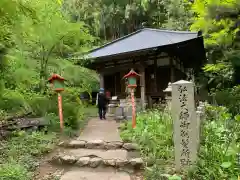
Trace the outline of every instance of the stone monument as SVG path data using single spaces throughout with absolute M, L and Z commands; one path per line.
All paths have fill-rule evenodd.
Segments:
M 175 156 L 175 160 L 176 170 L 178 171 L 182 169 L 186 169 L 190 167 L 195 163 L 197 157 L 198 141 L 197 136 L 198 138 L 198 127 L 199 123 L 197 122 L 196 115 L 194 97 L 194 85 L 192 82 L 181 80 L 172 84 L 172 105 L 171 110 L 174 123 L 174 136 Z

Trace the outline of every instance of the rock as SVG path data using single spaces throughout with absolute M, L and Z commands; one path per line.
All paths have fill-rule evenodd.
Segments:
M 68 145 L 69 147 L 76 148 L 84 148 L 86 144 L 86 141 L 78 140 L 75 140 L 71 141 Z
M 61 147 L 65 146 L 65 142 L 63 141 L 59 143 L 58 146 L 63 146 Z
M 123 146 L 124 149 L 129 150 L 138 150 L 138 145 L 133 143 L 124 143 Z
M 88 165 L 90 161 L 90 157 L 83 157 L 79 158 L 79 159 L 76 164 L 81 167 L 84 166 Z
M 99 166 L 102 162 L 102 159 L 97 157 L 90 159 L 89 164 L 89 166 L 94 168 Z
M 114 142 L 114 144 L 120 148 L 121 146 L 122 148 L 123 143 L 124 142 Z
M 134 169 L 131 167 L 126 166 L 124 167 L 120 167 L 119 170 L 122 171 L 123 171 L 129 174 L 133 174 L 134 173 Z
M 93 141 L 88 141 L 86 144 L 86 148 L 90 149 L 99 148 L 104 148 L 104 141 L 102 140 L 95 140 Z
M 107 160 L 104 160 L 104 164 L 108 166 L 115 166 L 116 164 L 115 160 L 111 159 Z
M 60 157 L 59 156 L 55 156 L 50 159 L 48 161 L 52 163 L 59 164 L 61 163 Z
M 61 177 L 64 173 L 64 171 L 63 170 L 59 171 L 61 170 L 57 170 L 56 172 L 45 175 L 43 178 L 39 179 L 40 180 L 47 180 L 60 179 Z
M 127 160 L 117 159 L 115 163 L 117 165 L 115 166 L 122 167 L 123 167 L 129 163 Z
M 117 149 L 122 147 L 122 143 L 120 142 L 110 142 L 105 144 L 105 149 L 109 149 L 107 150 L 112 149 Z
M 124 116 L 115 116 L 115 120 L 117 121 L 124 120 Z
M 74 156 L 64 155 L 65 156 L 61 156 L 60 158 L 63 163 L 72 164 L 76 163 L 77 160 Z
M 144 159 L 144 161 L 145 161 L 147 166 L 150 166 L 154 165 L 154 160 L 149 158 L 150 159 Z
M 144 162 L 143 161 L 141 158 L 134 158 L 130 160 L 131 165 L 136 166 L 142 166 Z

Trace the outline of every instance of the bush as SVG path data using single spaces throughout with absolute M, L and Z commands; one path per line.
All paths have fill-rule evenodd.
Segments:
M 236 115 L 240 113 L 240 85 L 232 88 L 227 89 L 223 89 L 215 92 L 213 95 L 213 96 L 215 99 L 217 104 L 220 105 L 227 107 L 232 114 Z
M 142 154 L 147 157 L 149 158 L 149 157 L 153 160 L 164 159 L 168 160 L 168 159 L 173 157 L 173 153 L 172 149 L 173 145 L 172 136 L 173 127 L 172 126 L 172 122 L 171 118 L 167 113 L 156 110 L 152 110 L 154 111 L 148 111 L 150 112 L 140 114 L 137 118 L 137 124 L 136 128 L 132 129 L 131 126 L 131 122 L 128 123 L 128 128 L 121 133 L 121 137 L 125 140 L 135 141 L 136 142 L 140 145 Z M 162 149 L 164 146 L 164 152 Z
M 28 173 L 27 169 L 22 166 L 19 164 L 13 161 L 13 162 L 1 165 L 0 166 L 0 180 L 31 180 L 31 175 L 32 174 Z
M 0 152 L 0 163 L 1 161 L 0 170 L 0 180 L 32 180 L 32 174 L 28 172 L 33 172 L 37 166 L 38 168 L 38 163 L 35 158 L 52 150 L 55 144 L 56 140 L 56 133 L 47 134 L 40 132 L 35 132 L 31 134 L 27 134 L 24 130 L 19 132 L 15 132 L 14 137 L 5 142 L 2 142 Z
M 45 117 L 49 120 L 49 124 L 57 128 L 56 131 L 60 127 L 53 121 L 59 122 L 59 118 L 57 119 L 59 113 L 58 110 L 58 95 L 54 92 L 51 91 L 44 95 L 37 93 L 31 92 L 27 92 L 9 91 L 6 95 L 2 96 L 2 101 L 0 101 L 0 110 L 3 105 L 3 115 L 5 111 L 9 111 L 14 112 L 12 113 L 17 115 L 18 109 L 23 111 L 21 107 L 24 107 L 24 109 L 28 109 L 28 112 L 32 112 L 32 115 L 38 117 Z M 65 126 L 74 129 L 78 129 L 80 124 L 83 119 L 83 112 L 82 110 L 84 107 L 79 100 L 77 96 L 76 90 L 69 90 L 69 89 L 62 93 L 62 106 L 63 110 L 64 122 Z M 54 119 L 50 119 L 50 117 L 53 118 Z M 53 128 L 50 129 L 54 130 Z M 7 105 L 4 104 L 7 103 Z
M 237 176 L 240 172 L 238 159 L 238 155 L 240 148 L 239 144 L 240 138 L 240 115 L 234 116 L 229 113 L 227 108 L 223 107 L 208 106 L 206 110 L 206 118 L 202 126 L 201 141 L 200 149 L 199 150 L 197 166 L 192 170 L 187 173 L 181 172 L 183 179 L 205 180 L 216 179 L 222 179 L 237 180 Z M 139 144 L 142 156 L 146 160 L 151 160 L 154 166 L 145 168 L 145 178 L 150 180 L 155 179 L 161 179 L 162 174 L 167 174 L 169 179 L 179 179 L 179 176 L 174 175 L 174 151 L 172 121 L 168 113 L 166 112 L 161 112 L 157 110 L 153 110 L 140 114 L 137 118 L 137 125 L 135 129 L 132 129 L 130 122 L 121 126 L 121 137 L 126 141 L 133 141 Z
M 28 95 L 24 95 L 28 97 L 27 100 L 31 108 L 32 112 L 34 116 L 45 116 L 52 108 L 52 106 L 57 106 L 57 100 L 53 101 L 49 95 L 45 95 L 45 96 L 40 94 L 34 93 L 32 93 Z
M 140 145 L 141 154 L 146 161 L 146 162 L 150 162 L 155 165 L 151 168 L 146 168 L 146 178 L 150 180 L 155 179 L 161 179 L 160 175 L 164 172 L 165 165 L 171 164 L 173 161 L 173 146 L 172 133 L 173 131 L 172 120 L 168 113 L 157 110 L 152 110 L 147 112 L 139 114 L 137 117 L 137 123 L 136 128 L 132 129 L 130 121 L 125 125 L 120 126 L 122 130 L 121 133 L 121 138 L 125 141 L 133 141 Z
M 26 101 L 24 97 L 21 93 L 16 90 L 11 90 L 5 89 L 5 90 L 1 92 L 0 99 L 0 109 L 10 114 L 18 113 L 22 113 L 27 112 L 30 110 L 30 107 Z
M 240 116 L 233 117 L 224 107 L 207 106 L 207 116 L 203 127 L 202 133 L 201 144 L 199 152 L 199 160 L 197 164 L 197 168 L 192 172 L 188 175 L 193 179 L 197 180 L 208 179 L 237 179 L 237 176 L 240 172 L 238 163 L 238 155 L 239 151 L 240 125 L 239 127 Z

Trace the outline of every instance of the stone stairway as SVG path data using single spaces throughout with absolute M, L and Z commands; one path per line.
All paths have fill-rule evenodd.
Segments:
M 130 143 L 125 143 L 121 141 L 118 131 L 118 125 L 115 121 L 111 120 L 104 120 L 92 119 L 88 124 L 83 133 L 75 140 L 68 142 L 61 142 L 59 145 L 61 150 L 50 159 L 51 163 L 63 166 L 67 166 L 70 167 L 70 170 L 66 171 L 61 178 L 61 180 L 133 180 L 140 179 L 135 176 L 135 173 L 143 168 L 144 163 L 140 156 L 137 145 Z

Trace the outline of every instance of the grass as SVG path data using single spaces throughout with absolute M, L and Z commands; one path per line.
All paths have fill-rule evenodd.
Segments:
M 137 125 L 135 129 L 132 129 L 131 122 L 121 125 L 121 136 L 123 140 L 136 142 L 140 147 L 142 157 L 145 159 L 145 163 L 149 161 L 153 163 L 153 167 L 146 163 L 145 170 L 145 179 L 148 180 L 162 179 L 163 173 L 167 179 L 183 180 L 214 180 L 218 179 L 229 180 L 237 180 L 240 172 L 238 157 L 240 152 L 240 147 L 239 143 L 240 139 L 240 115 L 234 116 L 228 112 L 227 108 L 221 107 L 207 106 L 206 109 L 205 119 L 203 122 L 200 137 L 201 135 L 201 141 L 198 156 L 198 160 L 195 167 L 188 171 L 185 170 L 176 174 L 174 167 L 173 123 L 168 113 L 157 110 L 153 110 L 140 114 L 137 118 Z
M 86 106 L 83 110 L 84 115 L 88 117 L 94 117 L 98 115 L 97 112 L 98 114 L 98 110 L 96 106 L 91 106 L 93 105 L 87 107 Z
M 53 114 L 48 114 L 47 119 L 49 120 L 50 126 L 48 129 L 48 134 L 44 131 L 37 131 L 30 134 L 24 131 L 14 132 L 12 137 L 4 141 L 0 141 L 0 180 L 33 180 L 33 173 L 39 165 L 40 157 L 52 151 L 56 146 L 57 142 L 59 142 L 59 120 L 57 116 Z M 85 108 L 81 108 L 83 116 L 79 117 L 79 121 L 78 126 L 80 127 L 75 129 L 66 126 L 64 129 L 64 136 L 71 137 L 79 134 L 79 131 L 83 128 L 87 121 L 87 117 L 96 114 L 97 110 L 93 107 L 89 107 Z
M 34 132 L 31 134 L 29 134 L 24 131 L 22 131 L 15 133 L 15 137 L 10 138 L 6 141 L 1 141 L 0 160 L 1 161 L 0 168 L 0 180 L 31 180 L 34 171 L 38 165 L 38 159 L 40 156 L 53 150 L 57 141 L 57 133 L 52 133 L 46 134 L 43 132 Z
M 136 142 L 140 147 L 142 157 L 146 160 L 144 162 L 150 162 L 155 165 L 154 166 L 146 168 L 146 172 L 145 177 L 150 180 L 157 179 L 161 178 L 161 174 L 170 170 L 171 170 L 171 166 L 167 166 L 173 161 L 173 151 L 172 130 L 173 132 L 172 120 L 168 113 L 163 112 L 158 110 L 152 110 L 147 112 L 139 114 L 137 118 L 137 123 L 136 128 L 132 129 L 131 125 L 131 121 L 121 125 L 121 138 L 125 141 L 129 142 L 130 141 Z M 146 167 L 149 165 L 146 163 Z

